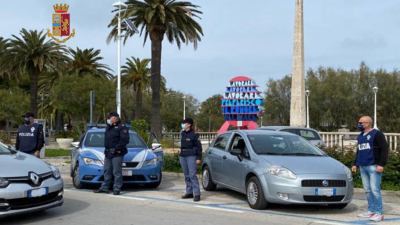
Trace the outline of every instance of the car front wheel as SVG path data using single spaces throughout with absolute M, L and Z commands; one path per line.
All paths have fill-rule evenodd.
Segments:
M 78 189 L 84 188 L 83 187 L 83 185 L 80 179 L 79 170 L 79 166 L 77 163 L 73 171 L 73 186 Z
M 250 207 L 254 209 L 264 209 L 266 208 L 268 204 L 265 198 L 261 184 L 257 177 L 251 177 L 248 181 L 246 187 L 246 191 L 247 201 Z

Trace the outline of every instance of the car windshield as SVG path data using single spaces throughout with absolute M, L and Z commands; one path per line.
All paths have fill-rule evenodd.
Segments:
M 292 135 L 282 135 L 260 134 L 252 134 L 247 136 L 248 137 L 253 148 L 256 154 L 265 155 L 287 155 L 310 156 L 323 156 L 326 154 L 320 150 L 316 147 L 309 143 L 309 142 L 298 136 Z
M 14 154 L 17 152 L 15 151 L 10 147 L 6 145 L 1 142 L 0 143 L 0 155 L 7 155 Z
M 85 139 L 84 146 L 89 147 L 104 147 L 104 140 L 105 132 L 89 132 L 86 137 Z M 147 147 L 143 140 L 135 133 L 129 133 L 129 142 L 127 146 L 127 148 L 147 148 Z
M 300 136 L 306 139 L 307 140 L 320 140 L 320 138 L 316 131 L 305 129 L 284 129 L 280 131 L 282 131 L 289 132 Z

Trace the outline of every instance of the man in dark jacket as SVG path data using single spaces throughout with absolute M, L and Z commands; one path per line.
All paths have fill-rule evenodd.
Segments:
M 24 119 L 24 124 L 19 126 L 17 135 L 15 148 L 20 151 L 30 154 L 34 155 L 39 158 L 41 149 L 44 145 L 44 139 L 43 126 L 40 124 L 34 123 L 34 113 L 28 112 L 23 115 Z
M 107 126 L 105 134 L 105 149 L 104 176 L 104 180 L 101 186 L 98 190 L 95 190 L 96 193 L 109 193 L 109 189 L 114 177 L 113 188 L 113 195 L 119 195 L 123 184 L 122 167 L 122 163 L 123 157 L 127 152 L 126 146 L 129 142 L 129 132 L 128 128 L 121 124 L 119 114 L 115 112 L 111 112 L 107 121 Z
M 200 189 L 198 180 L 197 175 L 197 165 L 201 164 L 202 154 L 202 147 L 199 139 L 199 135 L 195 133 L 193 129 L 193 125 L 194 121 L 190 118 L 185 118 L 182 123 L 181 142 L 181 148 L 179 156 L 180 163 L 184 173 L 186 186 L 186 191 L 182 198 L 193 198 L 194 201 L 200 201 Z
M 383 208 L 381 190 L 381 184 L 382 174 L 388 158 L 388 144 L 383 133 L 376 129 L 372 128 L 372 118 L 368 116 L 363 116 L 359 119 L 358 128 L 361 132 L 358 137 L 358 142 L 355 163 L 352 168 L 352 172 L 356 172 L 359 166 L 363 185 L 366 195 L 368 203 L 368 211 L 357 215 L 360 217 L 368 218 L 372 221 L 378 222 L 383 220 Z

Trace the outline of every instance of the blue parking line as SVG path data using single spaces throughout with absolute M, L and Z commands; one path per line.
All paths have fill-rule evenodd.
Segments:
M 217 208 L 231 210 L 236 210 L 260 214 L 275 215 L 285 216 L 295 218 L 299 218 L 311 220 L 314 220 L 330 222 L 334 222 L 346 224 L 360 224 L 364 225 L 375 224 L 377 223 L 367 220 L 354 220 L 350 221 L 331 219 L 317 217 L 313 216 L 299 215 L 287 213 L 273 211 L 265 210 L 256 210 L 249 208 L 241 208 L 226 206 L 233 204 L 231 203 L 224 204 L 214 203 L 204 204 L 191 202 L 183 200 L 166 199 L 154 197 L 135 195 L 120 195 L 127 197 L 140 198 L 150 200 L 166 202 L 181 204 L 186 205 L 199 206 L 204 206 Z M 384 221 L 396 222 L 399 221 L 400 223 L 400 217 L 384 219 Z M 91 192 L 88 190 L 79 190 L 72 188 L 71 190 L 87 192 Z

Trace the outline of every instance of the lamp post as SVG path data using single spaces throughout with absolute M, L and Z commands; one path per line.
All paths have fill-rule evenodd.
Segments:
M 372 128 L 378 129 L 377 124 L 377 96 L 378 88 L 376 85 L 374 88 L 373 86 L 374 98 L 374 127 Z
M 307 89 L 305 92 L 306 94 L 306 108 L 307 112 L 306 117 L 306 126 L 307 128 L 311 127 L 309 125 L 309 98 L 310 90 Z
M 183 99 L 183 119 L 187 118 L 186 117 L 186 103 L 185 99 L 186 101 L 186 97 L 184 94 Z
M 117 108 L 117 112 L 121 117 L 121 65 L 120 67 L 121 61 L 121 14 L 121 7 L 126 7 L 128 6 L 124 3 L 120 1 L 113 3 L 113 6 L 118 8 L 118 17 L 117 36 L 117 87 L 116 100 Z

